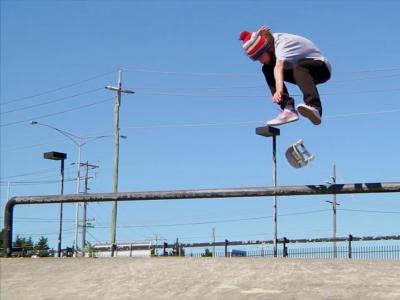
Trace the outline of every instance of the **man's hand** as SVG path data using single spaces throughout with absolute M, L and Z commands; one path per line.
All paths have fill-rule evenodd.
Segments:
M 282 101 L 283 91 L 276 91 L 273 96 L 273 101 L 274 103 L 278 103 L 278 104 Z

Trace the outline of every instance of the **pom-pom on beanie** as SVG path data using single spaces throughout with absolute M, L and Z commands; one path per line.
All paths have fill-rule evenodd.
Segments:
M 239 40 L 243 40 L 243 44 L 242 46 L 247 55 L 253 60 L 257 60 L 263 53 L 268 51 L 272 44 L 270 40 L 269 42 L 268 36 L 261 36 L 257 34 L 259 33 L 253 32 L 243 31 L 240 35 Z

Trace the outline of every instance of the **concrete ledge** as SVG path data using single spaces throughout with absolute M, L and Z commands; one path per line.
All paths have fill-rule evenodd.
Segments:
M 107 258 L 89 259 L 85 258 L 1 259 L 1 286 L 0 299 L 168 299 L 375 299 L 400 299 L 400 261 L 315 260 L 301 259 L 265 258 L 156 258 Z

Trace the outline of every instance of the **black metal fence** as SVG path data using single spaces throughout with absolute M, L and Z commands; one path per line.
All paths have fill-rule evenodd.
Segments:
M 356 247 L 340 246 L 336 247 L 336 251 L 331 247 L 322 247 L 290 249 L 287 250 L 287 256 L 294 258 L 336 258 L 342 259 L 346 258 L 355 259 L 367 259 L 390 260 L 400 260 L 400 245 L 381 245 L 379 246 L 354 246 Z
M 400 245 L 381 245 L 377 246 L 354 246 L 350 247 L 346 246 L 337 246 L 335 250 L 332 246 L 316 247 L 288 248 L 286 250 L 282 249 L 278 249 L 278 257 L 282 257 L 306 259 L 335 259 L 335 255 L 337 259 L 350 259 L 373 260 L 400 260 Z M 246 255 L 235 255 L 233 251 L 228 251 L 226 254 L 225 251 L 216 251 L 214 257 L 244 257 L 242 256 L 250 257 L 274 257 L 273 249 L 261 249 L 259 250 L 251 250 L 243 251 Z M 196 253 L 190 253 L 186 250 L 187 256 L 196 257 L 205 257 L 204 253 L 194 252 Z

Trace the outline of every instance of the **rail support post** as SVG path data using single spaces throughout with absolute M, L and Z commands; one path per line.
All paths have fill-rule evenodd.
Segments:
M 350 234 L 348 238 L 348 258 L 351 259 L 352 259 L 352 244 L 353 236 Z
M 285 237 L 283 239 L 283 257 L 288 257 L 287 243 L 290 241 Z

